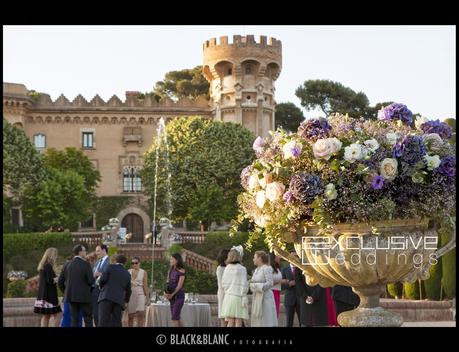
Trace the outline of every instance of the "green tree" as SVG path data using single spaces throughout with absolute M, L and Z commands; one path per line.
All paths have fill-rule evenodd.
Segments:
M 46 178 L 46 172 L 42 157 L 29 139 L 21 129 L 14 127 L 4 118 L 3 121 L 3 191 L 7 190 L 11 192 L 13 196 L 20 199 L 24 190 L 28 187 L 36 185 Z
M 276 106 L 275 119 L 275 128 L 281 127 L 286 130 L 292 132 L 296 132 L 300 124 L 304 120 L 304 116 L 302 110 L 290 102 L 285 103 L 281 103 Z
M 39 231 L 51 227 L 56 228 L 60 226 L 73 230 L 76 229 L 78 222 L 84 220 L 89 214 L 89 205 L 86 200 L 86 196 L 87 192 L 84 183 L 84 178 L 72 170 L 61 171 L 51 168 L 49 169 L 50 177 L 39 184 L 38 189 L 31 189 L 25 192 L 23 207 L 24 218 L 29 227 L 35 231 Z
M 248 130 L 238 124 L 213 121 L 198 117 L 176 118 L 168 123 L 166 129 L 168 142 L 169 162 L 168 168 L 165 161 L 165 146 L 156 140 L 145 154 L 144 165 L 141 175 L 146 194 L 150 196 L 150 202 L 153 202 L 156 161 L 156 147 L 159 146 L 158 175 L 157 217 L 167 215 L 167 190 L 168 174 L 171 174 L 170 181 L 172 210 L 172 219 L 177 220 L 189 219 L 194 220 L 202 220 L 204 212 L 197 204 L 196 199 L 204 200 L 211 207 L 217 208 L 214 203 L 228 205 L 223 207 L 224 213 L 220 214 L 222 220 L 231 220 L 237 213 L 237 196 L 242 190 L 240 183 L 240 173 L 244 167 L 250 164 L 254 157 L 252 146 L 255 136 Z M 217 210 L 212 209 L 205 215 L 215 219 Z M 202 191 L 202 187 L 208 187 L 213 185 L 208 193 Z M 225 200 L 215 200 L 220 196 Z
M 78 175 L 83 176 L 84 186 L 87 192 L 87 200 L 91 201 L 95 198 L 95 194 L 98 183 L 101 181 L 101 177 L 100 173 L 93 165 L 87 156 L 79 149 L 72 147 L 68 147 L 63 150 L 58 150 L 54 148 L 51 148 L 46 151 L 44 160 L 47 167 L 62 171 L 70 170 L 75 171 Z
M 332 113 L 337 112 L 344 114 L 348 113 L 351 116 L 356 118 L 361 116 L 365 116 L 366 110 L 369 105 L 369 101 L 366 95 L 362 92 L 357 93 L 350 88 L 345 86 L 338 82 L 334 82 L 330 80 L 306 80 L 302 86 L 298 87 L 295 93 L 297 97 L 301 99 L 301 105 L 308 110 L 313 110 L 319 107 L 327 116 Z
M 167 97 L 174 100 L 183 97 L 191 98 L 194 99 L 202 95 L 208 98 L 209 84 L 202 74 L 202 66 L 197 66 L 192 69 L 185 69 L 177 71 L 171 71 L 165 74 L 164 80 L 157 82 L 154 88 L 154 93 L 162 98 Z
M 367 119 L 377 119 L 377 115 L 379 110 L 384 107 L 389 105 L 393 103 L 394 102 L 383 102 L 381 103 L 377 103 L 376 105 L 372 106 L 368 106 L 365 110 L 365 112 L 363 116 L 364 117 Z
M 449 141 L 450 143 L 455 144 L 456 144 L 456 119 L 452 118 L 447 118 L 443 120 L 446 123 L 451 127 L 453 131 L 452 136 Z

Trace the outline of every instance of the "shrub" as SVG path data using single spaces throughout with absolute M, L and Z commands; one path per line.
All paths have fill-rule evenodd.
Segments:
M 403 289 L 403 284 L 399 282 L 395 283 L 392 283 L 387 285 L 387 291 L 391 297 L 398 299 L 399 299 L 402 297 Z
M 456 249 L 454 249 L 444 255 L 441 259 L 442 263 L 442 282 L 443 290 L 447 298 L 451 299 L 456 297 Z M 454 230 L 450 228 L 443 228 L 439 230 L 439 235 L 441 235 L 441 244 L 444 245 L 448 242 L 452 232 Z
M 9 298 L 16 298 L 25 297 L 26 280 L 16 280 L 9 283 L 8 284 L 6 297 Z
M 426 293 L 426 297 L 431 300 L 439 300 L 441 295 L 442 268 L 441 257 L 439 262 L 431 267 L 429 271 L 430 275 L 429 279 L 424 280 L 424 285 Z

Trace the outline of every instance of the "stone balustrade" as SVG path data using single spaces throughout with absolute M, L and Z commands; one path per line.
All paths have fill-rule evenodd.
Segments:
M 182 256 L 185 263 L 190 266 L 196 269 L 208 272 L 214 275 L 215 275 L 215 266 L 214 261 L 206 257 L 200 255 L 194 252 L 184 249 L 182 253 Z

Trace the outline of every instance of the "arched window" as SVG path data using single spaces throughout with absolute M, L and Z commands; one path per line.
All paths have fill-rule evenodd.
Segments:
M 140 171 L 135 167 L 125 167 L 123 170 L 123 192 L 141 192 L 141 182 Z
M 46 148 L 46 137 L 45 135 L 40 133 L 41 134 L 38 134 L 34 135 L 34 144 L 36 148 L 40 148 L 41 149 Z

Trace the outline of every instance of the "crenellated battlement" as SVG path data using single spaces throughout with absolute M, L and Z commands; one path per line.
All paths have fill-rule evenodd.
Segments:
M 276 38 L 264 36 L 259 36 L 259 41 L 257 42 L 254 35 L 248 35 L 244 36 L 238 35 L 233 35 L 233 40 L 231 44 L 228 40 L 228 36 L 220 36 L 218 44 L 216 38 L 212 38 L 203 43 L 203 49 L 213 48 L 223 46 L 249 47 L 265 48 L 268 47 L 277 48 L 281 48 L 281 41 L 276 39 Z

